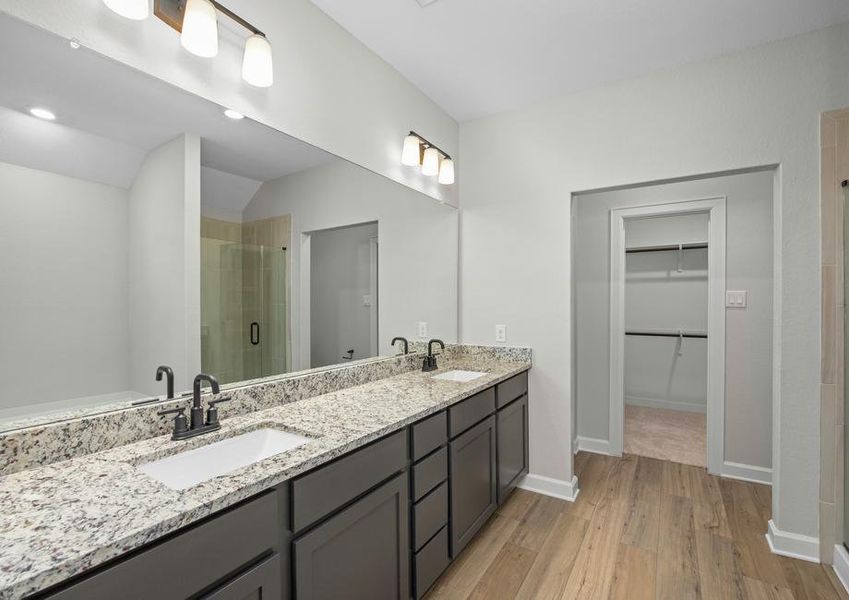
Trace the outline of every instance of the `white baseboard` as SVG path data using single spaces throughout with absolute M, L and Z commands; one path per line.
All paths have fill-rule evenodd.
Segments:
M 819 538 L 797 534 L 780 530 L 775 525 L 774 521 L 771 518 L 768 523 L 768 530 L 766 537 L 771 551 L 775 554 L 803 560 L 816 563 L 820 563 L 819 556 Z
M 571 481 L 566 481 L 528 473 L 518 485 L 522 489 L 574 502 L 579 494 L 579 490 L 577 477 L 573 476 Z
M 574 437 L 572 441 L 572 449 L 573 455 L 578 453 L 579 449 L 579 442 L 577 437 Z
M 706 405 L 650 398 L 631 396 L 624 396 L 625 405 L 631 405 L 644 407 L 655 408 L 688 412 L 692 412 L 706 414 Z
M 833 568 L 838 578 L 845 589 L 849 593 L 849 553 L 841 543 L 834 546 L 834 553 Z
M 720 475 L 723 477 L 761 484 L 772 485 L 772 469 L 768 468 L 727 461 L 724 461 Z
M 584 451 L 592 453 L 611 455 L 610 444 L 609 440 L 579 436 L 577 438 L 577 447 L 579 451 Z

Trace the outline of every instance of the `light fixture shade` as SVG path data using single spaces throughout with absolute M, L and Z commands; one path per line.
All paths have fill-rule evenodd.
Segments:
M 273 83 L 273 62 L 271 45 L 263 35 L 255 34 L 246 39 L 242 68 L 242 77 L 247 83 L 259 87 L 270 87 Z
M 425 150 L 422 165 L 422 174 L 429 176 L 436 176 L 439 171 L 439 165 L 440 153 L 435 147 L 430 147 Z
M 111 10 L 119 15 L 132 20 L 143 20 L 147 18 L 149 14 L 149 0 L 104 0 L 104 4 Z
M 418 166 L 421 160 L 420 147 L 420 140 L 417 136 L 410 134 L 405 137 L 404 140 L 401 158 L 401 164 L 408 166 Z
M 445 158 L 440 162 L 438 180 L 440 184 L 452 185 L 455 181 L 455 173 L 453 160 L 449 158 Z
M 181 36 L 181 44 L 188 51 L 198 56 L 208 58 L 216 56 L 218 52 L 217 12 L 214 5 L 208 0 L 187 0 L 184 13 Z

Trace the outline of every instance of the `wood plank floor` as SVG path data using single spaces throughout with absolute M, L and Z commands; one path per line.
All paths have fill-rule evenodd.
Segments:
M 828 567 L 771 554 L 764 536 L 771 506 L 770 487 L 711 476 L 702 468 L 633 455 L 618 458 L 579 452 L 574 463 L 582 490 L 575 504 L 517 489 L 428 593 L 427 600 L 467 598 L 549 600 L 561 599 L 684 600 L 701 598 L 711 600 L 786 600 L 849 599 Z

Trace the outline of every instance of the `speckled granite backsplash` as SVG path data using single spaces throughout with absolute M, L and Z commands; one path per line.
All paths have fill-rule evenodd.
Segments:
M 0 476 L 98 452 L 166 434 L 171 430 L 171 420 L 157 415 L 159 411 L 183 404 L 190 406 L 191 398 L 175 400 L 92 415 L 73 417 L 61 421 L 33 426 L 0 433 Z M 410 354 L 326 370 L 308 372 L 270 381 L 264 381 L 222 393 L 231 397 L 231 401 L 219 407 L 222 418 L 249 413 L 371 382 L 418 369 L 421 365 L 421 356 L 418 352 L 427 345 L 416 342 L 410 344 Z M 444 353 L 446 359 L 476 356 L 486 359 L 531 361 L 531 351 L 527 348 L 463 345 L 448 345 Z

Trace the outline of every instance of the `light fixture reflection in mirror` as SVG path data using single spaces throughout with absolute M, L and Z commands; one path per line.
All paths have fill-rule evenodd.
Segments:
M 149 14 L 149 0 L 104 0 L 104 4 L 111 10 L 119 15 L 132 20 L 143 20 L 147 18 Z
M 217 12 L 215 6 L 208 0 L 188 0 L 186 4 L 181 33 L 181 46 L 194 55 L 206 58 L 215 57 L 218 53 L 218 39 Z
M 51 111 L 45 108 L 39 107 L 34 107 L 29 110 L 31 115 L 44 120 L 52 121 L 56 119 L 56 115 Z
M 265 36 L 260 34 L 254 34 L 247 38 L 245 45 L 242 68 L 242 78 L 248 83 L 257 87 L 270 87 L 273 83 L 273 67 L 271 46 Z

